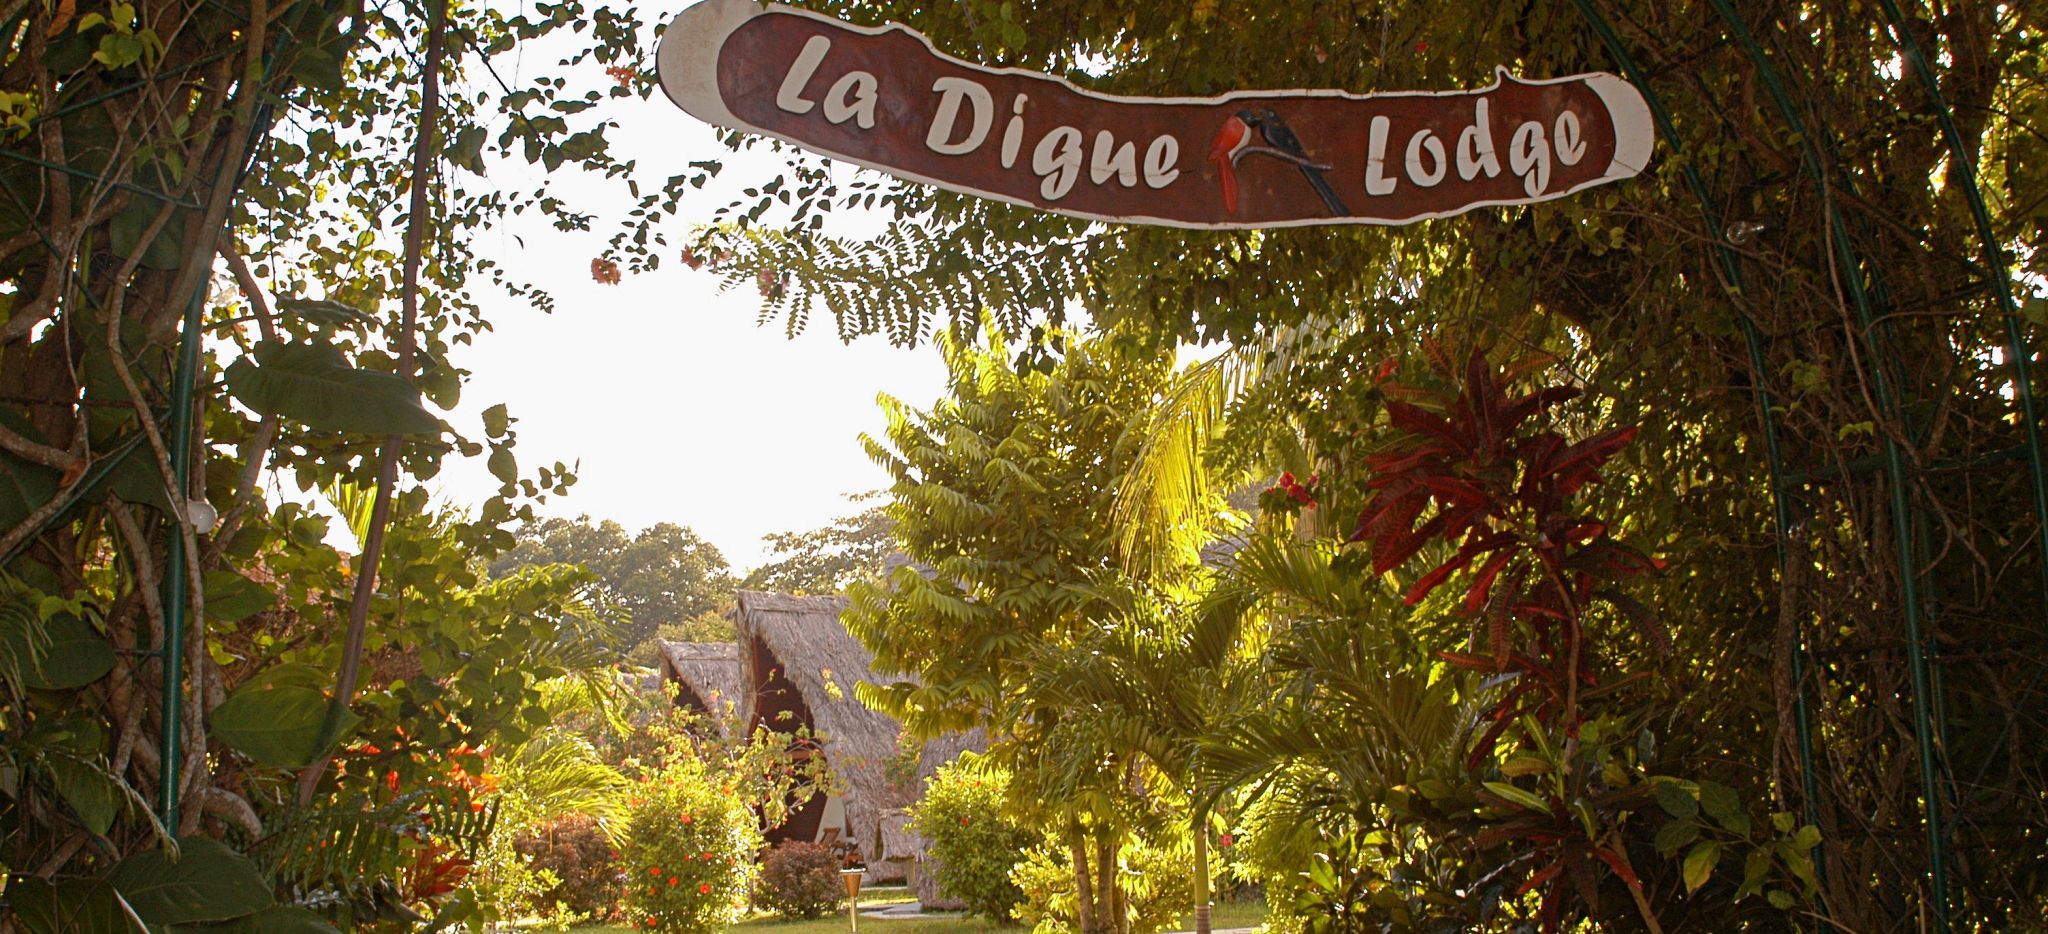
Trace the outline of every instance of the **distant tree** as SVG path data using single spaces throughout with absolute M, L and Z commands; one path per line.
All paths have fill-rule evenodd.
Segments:
M 580 565 L 597 575 L 603 594 L 625 611 L 630 620 L 622 631 L 621 651 L 643 644 L 662 624 L 674 624 L 721 612 L 729 605 L 735 583 L 728 564 L 716 546 L 699 538 L 687 527 L 661 522 L 630 536 L 617 521 L 594 522 L 586 515 L 573 520 L 550 518 L 529 523 L 518 532 L 518 544 L 491 564 L 493 577 L 505 575 L 521 567 L 556 563 Z
M 889 556 L 898 550 L 892 535 L 895 524 L 879 504 L 853 515 L 840 517 L 827 526 L 804 532 L 781 532 L 763 536 L 777 558 L 748 574 L 740 586 L 744 589 L 807 595 L 838 593 L 854 581 L 879 577 Z

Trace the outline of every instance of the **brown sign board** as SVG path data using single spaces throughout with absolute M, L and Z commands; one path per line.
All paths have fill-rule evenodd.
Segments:
M 657 65 L 663 89 L 684 110 L 709 123 L 785 140 L 806 149 L 917 182 L 1086 219 L 1207 229 L 1236 229 L 1342 223 L 1394 225 L 1454 215 L 1477 207 L 1542 202 L 1641 173 L 1652 153 L 1655 132 L 1645 100 L 1627 81 L 1604 72 L 1528 82 L 1499 71 L 1493 85 L 1473 91 L 1355 94 L 1332 90 L 1236 92 L 1213 98 L 1141 98 L 1099 94 L 1036 72 L 977 66 L 938 52 L 925 37 L 903 26 L 861 27 L 811 12 L 752 0 L 703 0 L 679 13 L 663 35 Z

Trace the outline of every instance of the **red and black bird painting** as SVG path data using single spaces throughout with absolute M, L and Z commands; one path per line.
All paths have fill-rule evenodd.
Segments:
M 1300 138 L 1274 110 L 1266 108 L 1257 110 L 1241 110 L 1225 120 L 1212 146 L 1209 159 L 1217 164 L 1224 203 L 1227 212 L 1234 215 L 1238 211 L 1239 195 L 1235 166 L 1244 156 L 1257 153 L 1274 157 L 1295 165 L 1323 202 L 1332 217 L 1348 216 L 1350 211 L 1322 174 L 1332 166 L 1315 162 L 1308 156 Z

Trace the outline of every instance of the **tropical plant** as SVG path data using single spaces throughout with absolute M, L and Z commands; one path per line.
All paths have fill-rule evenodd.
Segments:
M 786 840 L 770 848 L 763 856 L 754 894 L 755 904 L 786 917 L 804 919 L 819 917 L 833 911 L 846 899 L 845 887 L 840 877 L 841 859 L 831 846 L 802 840 Z
M 755 860 L 762 843 L 757 820 L 747 801 L 729 785 L 723 786 L 694 759 L 679 761 L 642 780 L 635 792 L 625 841 L 620 849 L 629 918 L 637 928 L 683 932 L 711 931 L 737 920 L 744 909 L 757 871 Z
M 1039 835 L 1006 814 L 1010 775 L 970 752 L 938 770 L 927 783 L 923 797 L 911 808 L 913 830 L 929 841 L 928 866 L 941 891 L 963 902 L 968 912 L 999 923 L 1007 921 L 1025 895 L 1011 876 L 1012 869 L 1024 859 Z
M 536 916 L 567 921 L 586 919 L 605 920 L 618 910 L 624 893 L 625 873 L 619 863 L 617 846 L 595 819 L 582 815 L 572 815 L 542 823 L 513 842 L 513 849 L 531 870 L 543 874 L 548 886 L 532 895 L 528 906 Z

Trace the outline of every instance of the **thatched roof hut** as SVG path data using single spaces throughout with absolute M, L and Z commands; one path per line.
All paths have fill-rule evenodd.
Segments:
M 657 639 L 660 672 L 664 681 L 677 686 L 677 703 L 693 708 L 718 723 L 733 715 L 745 705 L 748 694 L 737 643 L 728 642 L 672 642 Z
M 871 875 L 878 882 L 902 872 L 884 863 L 883 813 L 915 803 L 926 777 L 962 750 L 982 746 L 978 736 L 951 737 L 922 746 L 913 775 L 892 777 L 889 764 L 903 753 L 898 722 L 863 705 L 855 694 L 861 682 L 888 683 L 871 670 L 872 655 L 838 619 L 849 603 L 841 596 L 800 596 L 740 591 L 732 616 L 736 627 L 741 664 L 750 688 L 739 714 L 748 732 L 758 726 L 784 733 L 807 727 L 824 738 L 822 750 L 833 771 L 846 781 L 846 795 L 826 802 L 815 798 L 770 839 L 815 839 L 836 834 L 851 841 L 869 861 Z

